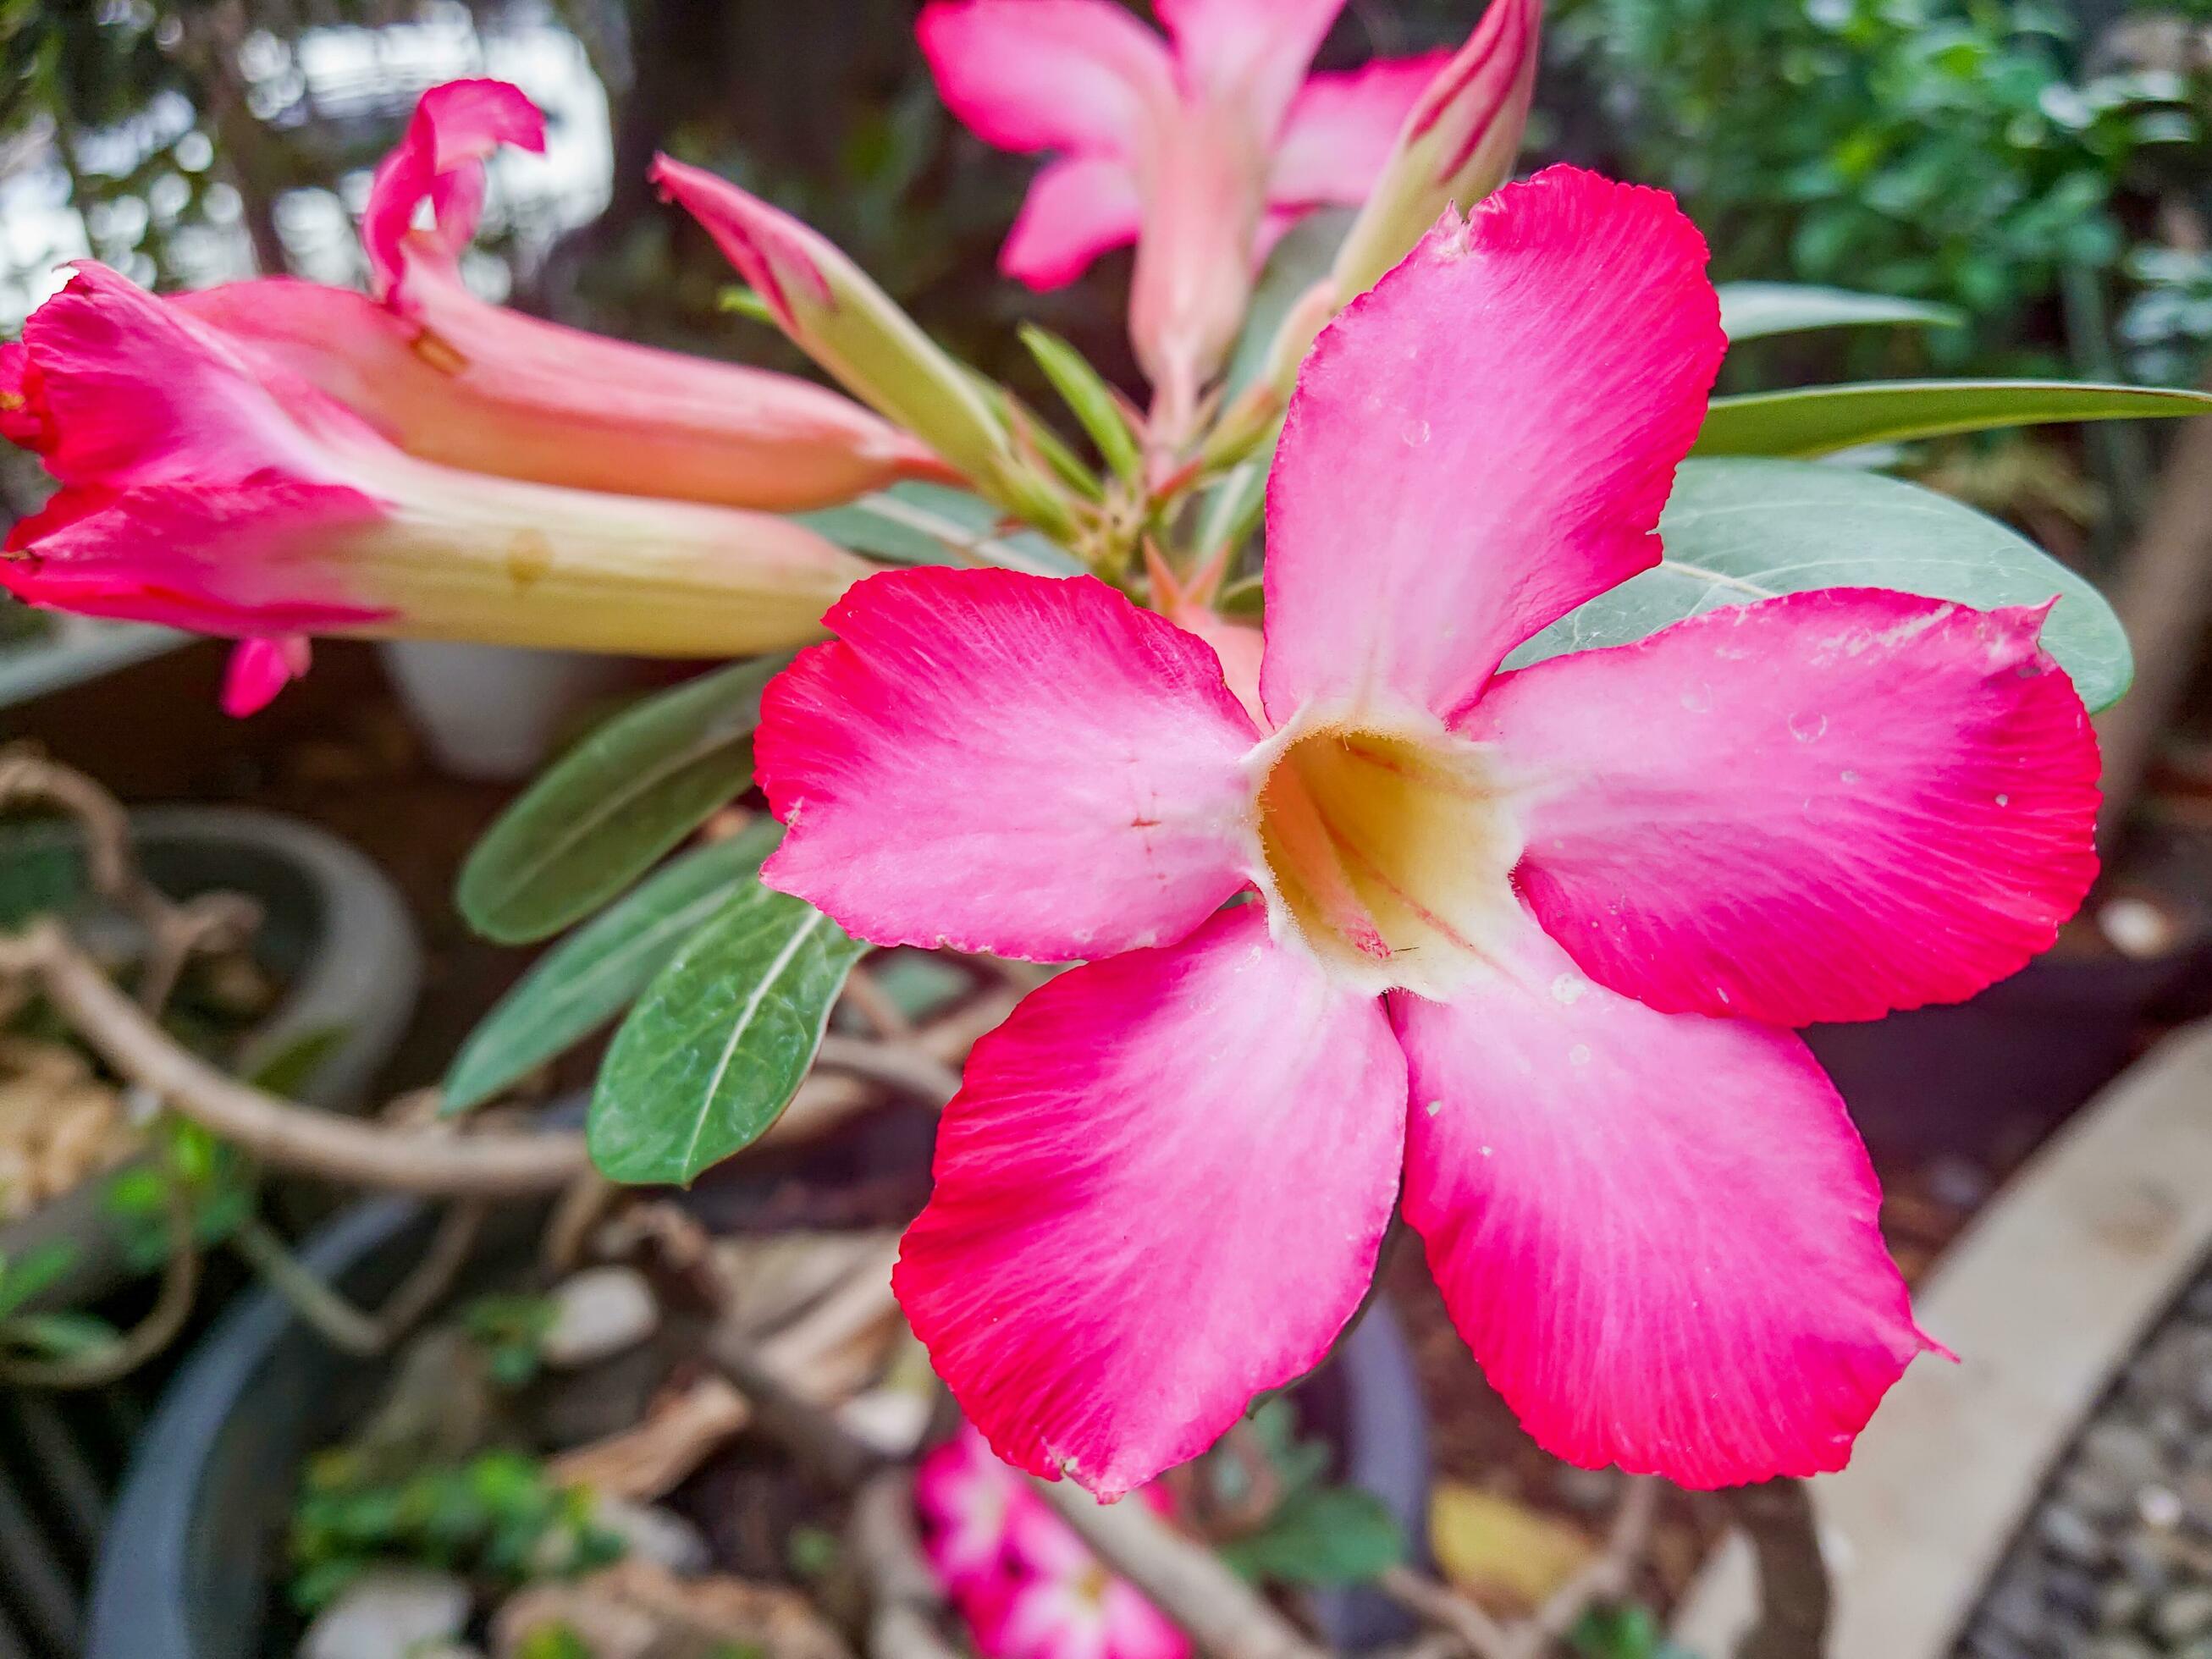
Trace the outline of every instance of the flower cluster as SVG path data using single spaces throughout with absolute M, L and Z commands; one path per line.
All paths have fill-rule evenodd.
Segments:
M 1131 1585 L 1109 1573 L 1073 1532 L 963 1424 L 957 1436 L 926 1456 L 916 1473 L 915 1498 L 924 1521 L 924 1559 L 958 1611 L 983 1659 L 1188 1659 L 1188 1639 Z M 1139 1497 L 1165 1515 L 1168 1498 L 1158 1487 L 1146 1487 Z

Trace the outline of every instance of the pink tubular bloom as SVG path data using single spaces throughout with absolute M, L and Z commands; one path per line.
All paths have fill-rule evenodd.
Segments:
M 499 81 L 455 81 L 424 93 L 404 138 L 378 168 L 361 229 L 377 297 L 285 277 L 246 281 L 176 297 L 177 303 L 262 361 L 319 387 L 410 453 L 456 468 L 572 487 L 788 512 L 835 504 L 905 477 L 950 477 L 948 469 L 916 441 L 837 393 L 788 375 L 642 347 L 532 318 L 477 299 L 461 280 L 458 260 L 474 234 L 483 197 L 485 158 L 501 143 L 542 151 L 544 119 L 520 90 Z M 428 200 L 435 222 L 416 229 L 414 216 Z
M 925 1520 L 924 1559 L 961 1613 L 985 1659 L 1189 1659 L 1188 1640 L 1130 1584 L 1107 1571 L 1077 1534 L 997 1459 L 972 1426 L 963 1424 L 957 1437 L 925 1457 L 915 1475 L 916 1501 Z M 1165 1513 L 1165 1494 L 1147 1487 L 1143 1498 Z
M 901 571 L 859 585 L 827 619 L 835 633 L 770 685 L 756 752 L 785 840 L 766 873 L 863 938 L 1088 963 L 1054 978 L 977 1045 L 939 1139 L 933 1199 L 905 1240 L 895 1287 L 963 1408 L 1008 1462 L 1115 1497 L 1207 1446 L 1255 1395 L 1311 1368 L 1358 1307 L 1401 1195 L 1462 1334 L 1538 1442 L 1562 1456 L 1708 1486 L 1837 1468 L 1889 1384 L 1928 1347 L 1876 1228 L 1876 1181 L 1838 1099 L 1790 1026 L 1969 996 L 2049 945 L 2093 878 L 2097 745 L 2072 684 L 2037 644 L 2042 610 L 1987 611 L 1883 590 L 1802 592 L 1696 617 L 1633 644 L 1498 672 L 1517 643 L 1658 560 L 1657 522 L 1724 350 L 1702 240 L 1667 196 L 1557 167 L 1443 222 L 1320 337 L 1291 403 L 1269 493 L 1264 653 L 1242 701 L 1208 645 L 1096 583 L 979 571 Z
M 61 487 L 44 510 L 14 526 L 0 563 L 0 585 L 31 604 L 184 628 L 245 641 L 224 690 L 224 706 L 239 714 L 258 708 L 307 667 L 306 633 L 390 634 L 675 656 L 742 654 L 816 637 L 823 607 L 871 567 L 792 521 L 732 509 L 602 495 L 459 472 L 407 456 L 313 387 L 244 356 L 229 339 L 101 266 L 86 264 L 26 325 L 21 342 L 0 347 L 0 434 L 40 453 Z
M 1376 63 L 1347 74 L 1305 74 L 1343 0 L 1158 0 L 1164 40 L 1112 0 L 933 0 L 920 17 L 919 37 L 946 105 L 982 138 L 1005 149 L 1052 152 L 1000 256 L 1003 270 L 1037 289 L 1070 283 L 1101 252 L 1135 241 L 1139 249 L 1130 317 L 1138 357 L 1171 411 L 1187 412 L 1234 339 L 1249 301 L 1251 269 L 1282 231 L 1312 208 L 1364 199 L 1418 96 L 1446 61 L 1443 54 Z

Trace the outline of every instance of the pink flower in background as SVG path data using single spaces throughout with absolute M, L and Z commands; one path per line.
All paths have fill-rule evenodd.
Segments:
M 544 118 L 518 88 L 499 81 L 468 79 L 431 88 L 422 95 L 404 138 L 377 169 L 361 229 L 376 297 L 287 277 L 253 280 L 176 296 L 173 301 L 272 367 L 314 384 L 412 454 L 466 470 L 580 488 L 789 512 L 840 502 L 902 477 L 951 476 L 921 443 L 841 395 L 788 375 L 644 347 L 544 321 L 476 298 L 461 279 L 459 260 L 474 235 L 485 196 L 485 160 L 501 143 L 543 151 Z M 426 200 L 435 215 L 428 227 L 414 226 Z
M 1206 644 L 1096 582 L 932 568 L 880 575 L 853 589 L 827 618 L 838 640 L 810 650 L 769 688 L 757 747 L 760 778 L 787 836 L 766 874 L 866 939 L 1089 963 L 1055 977 L 976 1047 L 939 1133 L 933 1200 L 904 1242 L 896 1289 L 964 1412 L 1011 1463 L 1116 1496 L 1201 1451 L 1262 1391 L 1310 1370 L 1357 1309 L 1401 1198 L 1463 1337 L 1539 1443 L 1563 1457 L 1710 1486 L 1832 1469 L 1925 1338 L 1877 1231 L 1875 1178 L 1834 1091 L 1789 1027 L 1970 996 L 2049 945 L 2091 882 L 2098 753 L 2080 698 L 2038 643 L 2041 609 L 1987 611 L 1882 590 L 1802 592 L 1692 617 L 1636 644 L 1499 671 L 1518 643 L 1659 560 L 1656 526 L 1724 349 L 1701 240 L 1666 196 L 1557 167 L 1442 224 L 1322 335 L 1299 378 L 1269 492 L 1264 648 L 1255 720 Z
M 1348 74 L 1306 74 L 1344 0 L 1157 0 L 1164 39 L 1112 0 L 933 0 L 920 17 L 919 36 L 945 103 L 979 136 L 1004 149 L 1050 152 L 1000 257 L 1006 273 L 1041 289 L 1073 281 L 1099 253 L 1134 241 L 1139 246 L 1130 321 L 1139 362 L 1167 401 L 1186 412 L 1235 337 L 1249 301 L 1250 272 L 1278 234 L 1313 207 L 1361 203 L 1376 180 L 1413 104 L 1448 60 L 1448 53 L 1376 62 Z
M 1188 1659 L 1191 1645 L 1180 1631 L 1127 1583 L 1109 1573 L 1079 1538 L 994 1456 L 973 1427 L 963 1424 L 957 1437 L 925 1457 L 916 1473 L 916 1501 L 924 1518 L 924 1557 L 958 1608 L 986 1659 Z M 1147 1487 L 1142 1498 L 1164 1514 L 1169 1509 L 1164 1493 Z
M 584 492 L 459 472 L 407 456 L 334 401 L 103 267 L 87 264 L 26 325 L 21 342 L 0 345 L 0 435 L 37 452 L 61 487 L 44 509 L 12 527 L 0 563 L 0 585 L 30 603 L 242 639 L 223 696 L 232 713 L 251 712 L 306 668 L 308 633 L 388 634 L 682 656 L 745 653 L 817 636 L 822 607 L 871 567 L 790 520 L 732 509 Z

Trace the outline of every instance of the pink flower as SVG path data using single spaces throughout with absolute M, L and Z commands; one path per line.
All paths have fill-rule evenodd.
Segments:
M 977 1046 L 940 1131 L 931 1204 L 906 1237 L 895 1285 L 940 1374 L 1001 1457 L 1115 1497 L 1205 1449 L 1255 1396 L 1310 1369 L 1358 1308 L 1396 1203 L 1419 1234 L 1460 1332 L 1540 1443 L 1575 1463 L 1656 1472 L 1697 1487 L 1832 1469 L 1925 1338 L 1877 1231 L 1875 1179 L 1835 1092 L 1789 1027 L 1967 997 L 2046 948 L 2093 878 L 2098 751 L 2072 684 L 2037 645 L 2040 609 L 1988 612 L 1885 590 L 1802 592 L 1693 617 L 1636 643 L 1499 672 L 1516 645 L 1660 558 L 1656 526 L 1724 349 L 1701 240 L 1666 196 L 1558 167 L 1443 222 L 1320 337 L 1292 400 L 1269 494 L 1265 634 L 1255 722 L 1205 643 L 1097 583 L 981 571 L 901 571 L 857 586 L 827 618 L 834 632 L 770 686 L 756 753 L 772 808 L 789 832 L 767 876 L 865 939 L 1087 963 L 1053 979 Z
M 483 199 L 485 158 L 501 143 L 543 151 L 544 118 L 519 88 L 495 80 L 451 82 L 424 93 L 404 138 L 377 169 L 362 228 L 377 297 L 284 277 L 244 282 L 177 297 L 173 301 L 263 361 L 320 387 L 410 453 L 458 468 L 581 488 L 788 512 L 835 504 L 905 477 L 951 477 L 949 470 L 915 440 L 838 394 L 788 375 L 653 349 L 546 322 L 477 299 L 461 280 L 458 261 L 473 236 Z M 434 222 L 414 228 L 416 212 L 428 200 Z
M 103 267 L 84 264 L 0 353 L 0 434 L 38 452 L 61 487 L 43 511 L 13 526 L 0 565 L 0 585 L 31 603 L 243 639 L 226 689 L 225 705 L 239 714 L 259 706 L 305 668 L 307 633 L 392 634 L 679 656 L 743 654 L 815 637 L 823 607 L 871 567 L 792 521 L 734 509 L 601 495 L 459 472 L 405 455 L 338 404 Z
M 1075 1534 L 994 1455 L 972 1426 L 963 1424 L 958 1436 L 925 1457 L 916 1474 L 916 1501 L 925 1520 L 924 1557 L 957 1606 L 986 1659 L 1188 1659 L 1188 1640 L 1131 1585 L 1110 1574 Z M 1157 1488 L 1146 1488 L 1142 1498 L 1165 1514 L 1166 1496 Z
M 933 0 L 920 17 L 919 37 L 945 102 L 977 135 L 1004 149 L 1052 152 L 1001 254 L 1002 270 L 1039 289 L 1073 281 L 1099 253 L 1133 241 L 1139 246 L 1130 317 L 1138 357 L 1176 419 L 1188 416 L 1201 384 L 1220 363 L 1245 316 L 1252 268 L 1284 229 L 1314 207 L 1364 200 L 1417 99 L 1448 60 L 1447 53 L 1377 62 L 1349 74 L 1305 74 L 1344 0 L 1155 0 L 1167 40 L 1147 28 L 1115 0 Z

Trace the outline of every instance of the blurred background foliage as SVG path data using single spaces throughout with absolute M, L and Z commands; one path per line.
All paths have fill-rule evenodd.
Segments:
M 52 287 L 57 262 L 89 252 L 154 285 L 197 284 L 277 269 L 342 283 L 363 275 L 349 228 L 373 164 L 425 85 L 457 74 L 497 73 L 520 82 L 552 115 L 551 158 L 503 164 L 471 276 L 485 291 L 538 313 L 634 337 L 798 368 L 774 334 L 720 307 L 729 272 L 701 236 L 653 202 L 644 167 L 663 147 L 769 193 L 845 244 L 954 348 L 1020 385 L 1028 374 L 1010 324 L 1028 316 L 1068 337 L 1111 374 L 1130 374 L 1119 318 L 1127 257 L 1107 258 L 1073 290 L 1033 296 L 996 277 L 994 254 L 1031 167 L 961 133 L 938 106 L 912 43 L 913 0 L 0 0 L 0 328 L 9 328 Z M 1718 276 L 1831 283 L 1945 302 L 1965 319 L 1955 330 L 1872 331 L 1741 355 L 1737 382 L 1868 373 L 2057 373 L 2195 382 L 2212 342 L 2212 0 L 1553 0 L 1547 64 L 1529 159 L 1572 158 L 1675 190 L 1710 235 Z M 1930 452 L 1948 487 L 2050 525 L 2094 518 L 2095 501 L 2136 495 L 2148 462 L 2125 434 L 2082 462 L 2015 438 Z M 1480 0 L 1353 0 L 1322 56 L 1330 66 L 1457 41 Z

